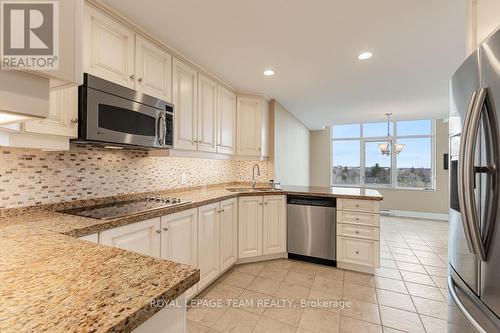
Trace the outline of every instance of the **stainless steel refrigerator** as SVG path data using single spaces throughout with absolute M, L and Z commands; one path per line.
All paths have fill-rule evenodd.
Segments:
M 453 76 L 450 85 L 450 112 L 449 117 L 450 139 L 450 197 L 449 220 L 448 333 L 483 332 L 492 333 L 500 332 L 500 214 L 499 210 L 500 158 L 500 31 L 497 31 L 482 44 L 475 53 L 468 57 Z

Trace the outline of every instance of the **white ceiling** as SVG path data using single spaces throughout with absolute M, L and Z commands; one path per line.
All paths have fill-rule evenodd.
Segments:
M 262 93 L 277 100 L 312 130 L 334 122 L 343 123 L 364 120 L 384 120 L 384 112 L 392 112 L 395 118 L 437 118 L 446 116 L 448 108 L 448 79 L 465 57 L 466 27 L 465 0 L 210 0 L 103 0 L 156 35 L 169 45 L 241 91 Z M 373 51 L 375 57 L 364 62 L 358 60 L 356 55 L 365 50 Z M 268 67 L 276 70 L 275 77 L 264 77 L 262 73 Z

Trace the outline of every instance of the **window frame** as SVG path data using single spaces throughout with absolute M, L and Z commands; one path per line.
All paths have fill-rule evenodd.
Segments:
M 365 184 L 365 164 L 366 160 L 365 147 L 366 142 L 386 140 L 388 136 L 378 137 L 364 137 L 363 128 L 363 124 L 370 123 L 378 123 L 381 121 L 356 123 L 360 128 L 360 137 L 356 137 L 334 138 L 334 124 L 330 128 L 330 186 L 335 187 L 354 187 L 359 188 L 392 189 L 418 191 L 436 191 L 436 121 L 433 119 L 414 119 L 417 120 L 431 120 L 431 134 L 407 135 L 398 136 L 397 131 L 397 120 L 391 121 L 392 125 L 392 136 L 390 136 L 392 148 L 399 139 L 407 139 L 430 138 L 431 142 L 431 187 L 426 187 L 422 188 L 397 186 L 397 156 L 391 148 L 391 184 L 387 185 L 381 184 Z M 333 183 L 333 164 L 334 160 L 333 141 L 359 140 L 360 144 L 360 180 L 359 184 L 337 184 Z M 409 121 L 405 119 L 404 121 Z

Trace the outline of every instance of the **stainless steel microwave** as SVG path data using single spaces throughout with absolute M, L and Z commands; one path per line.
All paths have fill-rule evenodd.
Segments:
M 173 148 L 173 118 L 174 106 L 166 102 L 86 73 L 83 85 L 79 87 L 79 128 L 78 142 L 86 142 L 104 146 L 109 145 L 134 148 Z

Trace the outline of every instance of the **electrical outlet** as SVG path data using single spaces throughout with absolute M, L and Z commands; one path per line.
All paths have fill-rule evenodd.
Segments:
M 187 182 L 187 175 L 185 174 L 181 174 L 181 185 L 185 185 Z

